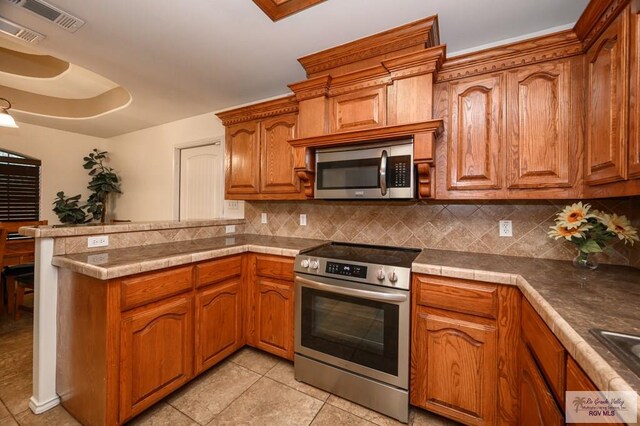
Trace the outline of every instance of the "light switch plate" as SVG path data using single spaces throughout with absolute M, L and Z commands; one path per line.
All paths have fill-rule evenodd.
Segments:
M 263 224 L 267 224 L 267 213 L 261 213 L 261 223 Z
M 236 229 L 235 230 L 235 225 L 226 225 L 225 229 L 227 234 L 232 233 L 234 233 Z
M 94 236 L 88 237 L 88 248 L 101 247 L 105 247 L 109 245 L 109 238 L 106 234 L 101 236 Z
M 228 209 L 232 210 L 236 210 L 239 208 L 238 201 L 236 200 L 229 200 L 231 201 L 227 201 L 227 203 Z
M 305 214 L 300 214 L 300 226 L 307 226 L 307 215 Z

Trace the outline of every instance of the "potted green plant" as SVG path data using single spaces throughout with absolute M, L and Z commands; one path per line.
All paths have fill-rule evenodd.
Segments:
M 91 179 L 87 187 L 91 192 L 86 204 L 80 205 L 81 194 L 70 197 L 66 197 L 63 191 L 58 192 L 56 200 L 54 202 L 54 211 L 62 223 L 73 224 L 82 224 L 94 221 L 99 221 L 104 224 L 110 196 L 113 193 L 121 193 L 120 185 L 120 178 L 114 170 L 103 163 L 108 159 L 108 152 L 95 149 L 84 158 L 83 168 L 89 171 L 89 175 Z

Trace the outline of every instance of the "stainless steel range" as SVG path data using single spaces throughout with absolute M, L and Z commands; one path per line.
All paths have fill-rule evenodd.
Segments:
M 410 266 L 421 250 L 340 243 L 332 243 L 300 254 L 296 257 L 295 354 L 294 364 L 295 378 L 395 418 L 406 423 L 408 419 L 409 399 L 410 287 Z

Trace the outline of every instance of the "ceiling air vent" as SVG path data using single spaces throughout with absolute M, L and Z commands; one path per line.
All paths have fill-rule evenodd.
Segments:
M 75 17 L 64 11 L 52 5 L 41 0 L 7 0 L 13 4 L 22 7 L 70 32 L 75 32 L 86 23 L 82 19 Z
M 32 44 L 36 44 L 45 38 L 45 36 L 39 33 L 14 23 L 10 21 L 0 17 L 0 32 L 4 33 Z

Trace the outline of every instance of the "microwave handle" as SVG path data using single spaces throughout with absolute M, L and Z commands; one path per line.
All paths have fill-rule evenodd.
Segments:
M 381 156 L 380 160 L 379 175 L 379 183 L 381 191 L 381 195 L 387 195 L 387 179 L 386 175 L 387 165 L 387 161 L 388 155 L 386 150 L 383 150 Z

